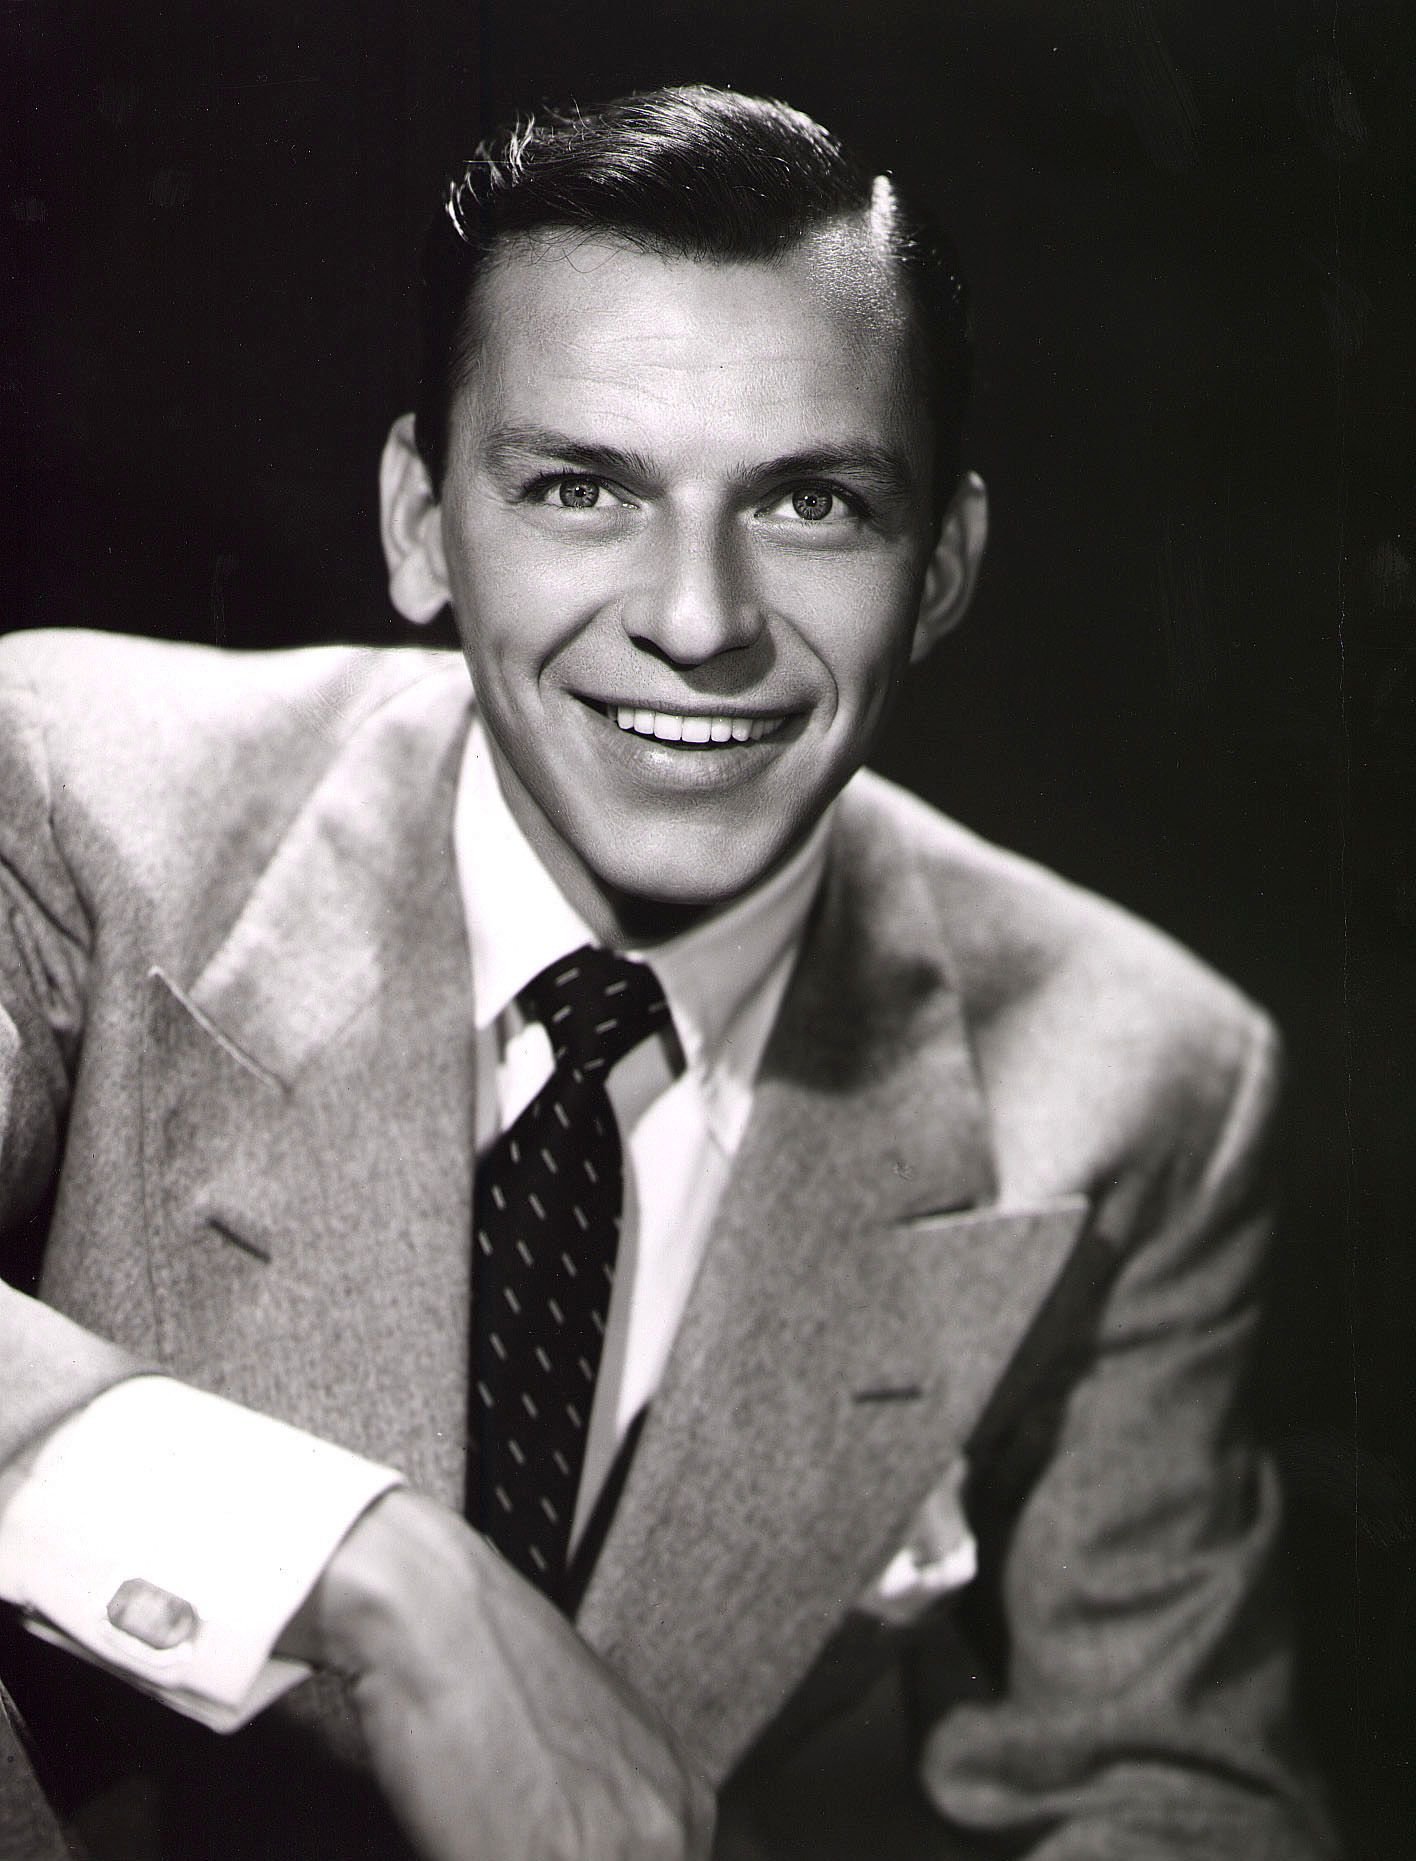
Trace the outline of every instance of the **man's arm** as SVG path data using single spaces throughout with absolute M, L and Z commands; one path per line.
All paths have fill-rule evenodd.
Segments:
M 5 1250 L 27 1221 L 35 1219 L 57 1174 L 74 1068 L 82 1036 L 90 927 L 76 888 L 52 845 L 49 783 L 39 707 L 22 691 L 0 690 L 0 1468 L 68 1415 L 141 1367 L 132 1357 L 4 1283 L 14 1270 Z
M 0 1517 L 0 1594 L 25 1603 L 75 1647 L 216 1729 L 232 1729 L 315 1664 L 347 1674 L 378 1778 L 423 1855 L 434 1861 L 485 1857 L 685 1857 L 707 1853 L 713 1799 L 656 1715 L 633 1698 L 556 1612 L 449 1510 L 409 1491 L 384 1496 L 397 1476 L 282 1424 L 158 1376 L 137 1376 L 111 1389 L 40 1445 Z M 274 1673 L 262 1671 L 272 1640 L 303 1600 L 283 1636 Z
M 1264 1154 L 1277 1065 L 1272 1031 L 1255 1017 L 1219 1129 L 1192 1134 L 1203 1161 L 1153 1232 L 1127 1244 L 1083 1372 L 1061 1395 L 1045 1465 L 994 1546 L 1007 1678 L 997 1703 L 963 1705 L 940 1720 L 926 1743 L 921 1777 L 939 1810 L 961 1825 L 1025 1839 L 1034 1861 L 1215 1861 L 1223 1855 L 1305 1861 L 1333 1852 L 1323 1818 L 1298 1777 L 1289 1743 L 1290 1664 L 1274 1562 L 1279 1509 L 1273 1473 L 1248 1439 L 1242 1414 L 1242 1374 L 1255 1322 L 1259 1271 L 1269 1232 Z M 1183 1148 L 1175 1172 L 1191 1174 Z
M 214 1730 L 231 1732 L 307 1675 L 304 1665 L 269 1660 L 272 1646 L 354 1519 L 400 1478 L 396 1473 L 273 1419 L 163 1376 L 138 1374 L 109 1388 L 0 1470 L 0 1597 L 24 1608 L 33 1631 L 107 1668 Z
M 0 1593 L 27 1604 L 89 1655 L 222 1730 L 270 1699 L 259 1674 L 276 1631 L 305 1596 L 277 1651 L 285 1660 L 333 1668 L 348 1677 L 375 1771 L 394 1809 L 426 1861 L 607 1861 L 625 1854 L 676 1861 L 706 1856 L 713 1826 L 713 1795 L 657 1715 L 613 1675 L 555 1610 L 445 1506 L 405 1490 L 387 1494 L 392 1475 L 294 1429 L 157 1376 L 127 1376 L 33 1450 L 0 1521 Z M 82 1351 L 102 1342 L 59 1319 L 55 1336 Z M 164 1418 L 190 1410 L 184 1435 L 168 1452 Z M 174 1481 L 181 1501 L 175 1535 L 152 1531 L 154 1510 L 173 1520 Z M 326 1562 L 330 1522 L 359 1514 Z M 9 1307 L 28 1306 L 42 1329 L 58 1316 L 16 1295 Z
M 407 1493 L 379 1500 L 336 1546 L 326 1545 L 296 1590 L 317 1582 L 309 1607 L 287 1650 L 348 1673 L 376 1771 L 427 1861 L 509 1861 L 522 1856 L 701 1856 L 712 1828 L 712 1798 L 649 1709 L 635 1700 L 562 1619 L 449 1510 Z M 55 840 L 41 706 L 23 685 L 0 683 L 0 1239 L 8 1241 L 35 1219 L 58 1174 L 69 1099 L 85 1035 L 88 953 L 94 930 L 85 896 Z M 134 1414 L 167 1379 L 139 1374 L 151 1368 L 0 1279 L 0 1473 L 74 1441 L 90 1416 L 117 1429 L 106 1484 L 123 1489 L 122 1456 L 149 1476 L 163 1465 L 167 1441 Z M 70 1490 L 60 1509 L 76 1504 L 88 1570 L 119 1552 L 102 1505 Z M 195 1564 L 222 1569 L 229 1521 L 219 1505 L 191 1505 Z M 338 1449 L 238 1409 L 251 1424 L 294 1439 L 287 1471 Z M 38 1546 L 47 1543 L 43 1494 L 11 1481 L 10 1505 L 28 1506 Z M 160 1597 L 143 1592 L 128 1619 L 161 1636 L 170 1624 Z M 106 1597 L 83 1576 L 79 1596 L 101 1639 L 113 1628 Z M 23 1598 L 54 1575 L 21 1554 L 17 1584 Z M 159 1689 L 163 1681 L 131 1635 L 134 1678 Z M 267 1495 L 266 1540 L 281 1545 L 282 1494 Z M 190 1402 L 213 1405 L 219 1434 L 233 1407 L 190 1390 Z M 107 1661 L 125 1647 L 111 1639 L 97 1652 Z M 113 1569 L 118 1581 L 150 1573 Z
M 153 1368 L 0 1279 L 0 1596 L 29 1610 L 38 1624 L 214 1724 L 238 1724 L 277 1633 L 358 1511 L 396 1477 L 269 1421 L 142 1371 Z M 42 705 L 22 686 L 0 690 L 0 1244 L 9 1244 L 41 1211 L 58 1169 L 71 1089 L 84 1034 L 91 925 L 82 894 L 57 846 Z M 184 1638 L 181 1653 L 143 1640 L 142 1606 L 126 1591 L 127 1610 L 115 1601 L 123 1581 L 168 1593 L 199 1615 L 204 1633 Z M 253 1561 L 264 1549 L 265 1579 L 233 1580 L 228 1557 L 237 1548 Z M 198 1520 L 203 1537 L 180 1532 L 183 1521 Z M 0 1252 L 0 1273 L 14 1269 Z
M 260 1672 L 276 1632 L 304 1596 L 278 1651 L 297 1679 L 309 1662 L 347 1675 L 376 1773 L 394 1809 L 426 1861 L 607 1860 L 624 1854 L 678 1861 L 708 1854 L 714 1798 L 661 1720 L 613 1675 L 560 1616 L 459 1518 L 429 1498 L 386 1488 L 395 1477 L 315 1438 L 158 1376 L 134 1376 L 113 1387 L 36 1448 L 0 1519 L 0 1593 L 27 1604 L 81 1650 L 205 1722 L 226 1730 L 273 1697 Z M 360 1515 L 327 1560 L 329 1524 L 341 1509 Z M 166 1452 L 165 1419 L 188 1411 L 186 1433 Z M 176 1530 L 153 1533 L 153 1506 Z

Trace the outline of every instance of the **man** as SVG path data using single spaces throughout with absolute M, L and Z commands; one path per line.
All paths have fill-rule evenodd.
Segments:
M 443 656 L 324 652 L 253 659 L 80 636 L 16 638 L 2 652 L 4 1194 L 19 1288 L 0 1306 L 0 1589 L 60 1651 L 16 1634 L 4 1659 L 52 1788 L 99 1854 L 393 1854 L 399 1836 L 424 1857 L 701 1854 L 723 1785 L 722 1853 L 829 1852 L 799 1780 L 852 1701 L 905 1669 L 925 1812 L 882 1799 L 866 1839 L 879 1852 L 1315 1856 L 1326 1838 L 1285 1754 L 1287 1663 L 1273 1597 L 1274 1487 L 1236 1412 L 1265 1225 L 1260 1158 L 1275 1065 L 1272 1032 L 1252 1008 L 1162 938 L 858 773 L 905 671 L 963 616 L 985 548 L 985 490 L 957 461 L 967 348 L 958 281 L 923 226 L 812 122 L 779 105 L 691 87 L 521 126 L 468 167 L 428 248 L 425 384 L 382 461 L 383 535 L 394 605 L 414 623 L 453 607 L 472 680 Z

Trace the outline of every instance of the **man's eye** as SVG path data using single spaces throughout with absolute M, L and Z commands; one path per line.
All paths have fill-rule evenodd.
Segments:
M 799 488 L 792 493 L 791 502 L 798 517 L 808 522 L 820 522 L 832 515 L 838 502 L 835 494 L 829 488 L 816 486 Z
M 862 509 L 857 501 L 836 487 L 825 483 L 804 483 L 782 493 L 762 514 L 790 522 L 812 525 L 835 525 L 862 516 Z
M 580 510 L 594 509 L 600 500 L 602 487 L 595 479 L 580 477 L 562 477 L 556 481 L 555 489 L 558 502 L 564 508 Z

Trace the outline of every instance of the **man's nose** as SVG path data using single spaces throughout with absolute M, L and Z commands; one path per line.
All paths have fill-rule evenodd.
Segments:
M 648 540 L 646 580 L 625 606 L 625 626 L 637 645 L 680 666 L 698 666 L 718 656 L 750 647 L 761 635 L 766 621 L 749 568 L 734 538 L 708 522 L 681 522 L 671 532 Z

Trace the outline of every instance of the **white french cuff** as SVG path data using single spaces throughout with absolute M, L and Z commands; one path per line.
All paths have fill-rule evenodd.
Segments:
M 7 1479 L 0 1519 L 0 1595 L 20 1606 L 33 1631 L 114 1672 L 217 1731 L 233 1731 L 309 1674 L 303 1663 L 272 1658 L 270 1651 L 348 1529 L 366 1508 L 402 1479 L 398 1473 L 271 1418 L 167 1378 L 147 1375 L 116 1385 L 52 1431 Z

